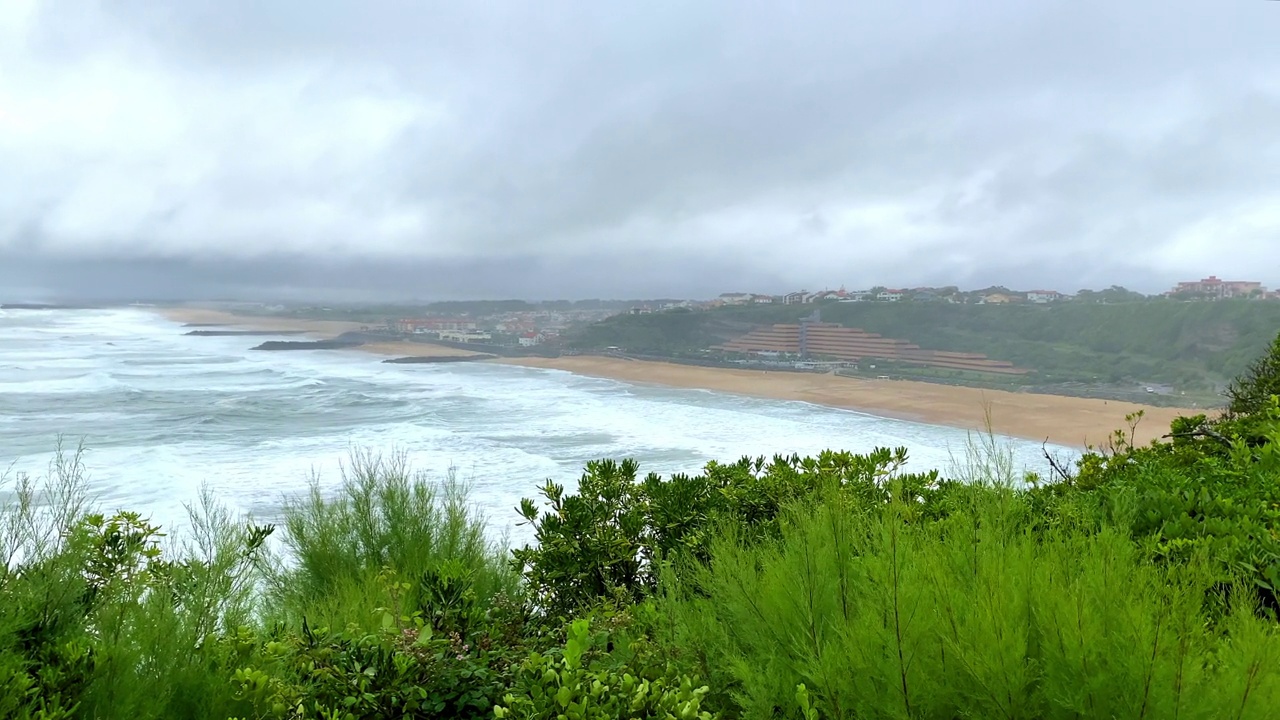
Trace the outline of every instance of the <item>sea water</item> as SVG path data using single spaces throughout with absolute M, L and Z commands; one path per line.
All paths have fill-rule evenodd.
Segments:
M 793 402 L 626 383 L 547 370 L 483 363 L 396 365 L 359 350 L 265 352 L 249 349 L 270 337 L 187 336 L 190 329 L 143 308 L 92 310 L 0 310 L 0 472 L 10 484 L 19 473 L 43 476 L 60 441 L 68 451 L 82 445 L 89 486 L 98 508 L 137 510 L 167 527 L 184 525 L 185 508 L 206 486 L 222 504 L 266 522 L 277 520 L 284 497 L 306 492 L 314 479 L 326 493 L 341 485 L 341 468 L 354 450 L 406 454 L 414 469 L 442 480 L 451 470 L 471 486 L 470 499 L 486 513 L 493 531 L 521 543 L 529 538 L 514 508 L 549 478 L 573 487 L 587 461 L 603 458 L 635 458 L 644 472 L 696 472 L 709 461 L 837 449 L 865 452 L 878 447 L 908 447 L 911 470 L 948 469 L 965 458 L 966 431 Z M 1002 439 L 1021 468 L 1046 471 L 1040 443 Z M 1066 448 L 1049 448 L 1069 458 Z

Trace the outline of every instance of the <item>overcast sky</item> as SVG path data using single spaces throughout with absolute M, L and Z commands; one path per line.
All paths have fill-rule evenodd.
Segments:
M 556 297 L 710 296 L 723 292 L 936 284 L 1072 290 L 1120 284 L 1151 292 L 1210 273 L 1280 285 L 1280 3 L 1263 0 L 896 0 L 892 2 L 434 2 L 407 0 L 0 0 L 0 300 L 61 296 Z

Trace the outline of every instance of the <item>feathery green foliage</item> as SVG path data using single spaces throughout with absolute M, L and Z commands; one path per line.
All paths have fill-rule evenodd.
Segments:
M 240 706 L 226 680 L 234 659 L 215 637 L 246 620 L 252 611 L 251 574 L 270 529 L 231 524 L 228 515 L 208 499 L 190 510 L 194 538 L 166 553 L 161 549 L 159 529 L 136 514 L 123 511 L 109 517 L 89 512 L 83 469 L 78 456 L 58 453 L 42 483 L 27 477 L 17 477 L 14 501 L 0 514 L 0 529 L 7 563 L 0 570 L 0 683 L 8 691 L 0 701 L 0 717 L 219 718 Z
M 801 716 L 795 692 L 803 684 L 813 712 L 823 718 L 918 718 L 1001 717 L 1005 718 L 1220 717 L 1223 707 L 1240 708 L 1240 717 L 1266 717 L 1280 693 L 1280 667 L 1266 665 L 1280 650 L 1280 628 L 1246 604 L 1235 604 L 1217 625 L 1207 623 L 1216 578 L 1200 556 L 1180 565 L 1151 564 L 1141 547 L 1117 529 L 1032 531 L 1030 503 L 1017 491 L 977 487 L 952 496 L 956 510 L 936 520 L 916 501 L 898 497 L 878 507 L 834 497 L 817 510 L 790 511 L 779 544 L 748 548 L 729 535 L 717 541 L 708 569 L 678 585 L 662 601 L 667 643 L 697 672 L 728 693 L 727 703 L 747 718 Z
M 268 577 L 270 607 L 283 615 L 274 619 L 296 623 L 306 616 L 314 624 L 342 625 L 350 608 L 386 605 L 388 598 L 377 577 L 388 569 L 409 586 L 402 600 L 407 610 L 452 617 L 451 623 L 470 624 L 477 613 L 500 597 L 513 597 L 518 591 L 518 576 L 507 567 L 506 550 L 486 537 L 483 514 L 467 504 L 465 487 L 452 474 L 440 485 L 411 470 L 403 452 L 386 457 L 365 451 L 355 451 L 349 467 L 343 469 L 341 490 L 328 497 L 314 481 L 307 496 L 289 500 L 284 507 L 283 540 L 289 563 L 276 565 Z
M 493 541 L 455 478 L 435 484 L 409 468 L 404 455 L 355 454 L 336 493 L 312 492 L 286 502 L 279 557 L 266 542 L 276 529 L 237 519 L 206 495 L 190 510 L 190 530 L 178 541 L 135 513 L 99 514 L 90 504 L 79 454 L 58 453 L 44 481 L 14 477 L 0 521 L 0 718 L 554 718 L 561 720 L 764 718 L 1268 718 L 1280 702 L 1280 404 L 1266 359 L 1235 386 L 1250 401 L 1222 418 L 1180 418 L 1165 441 L 1137 447 L 1131 427 L 1052 478 L 1022 477 L 994 435 L 975 436 L 950 474 L 909 472 L 906 449 L 710 463 L 698 475 L 641 476 L 635 461 L 589 463 L 575 493 L 551 482 L 541 487 L 547 510 L 526 499 L 519 508 L 538 543 L 509 553 Z
M 289 556 L 266 572 L 266 607 L 262 615 L 268 630 L 249 631 L 239 642 L 260 649 L 253 661 L 236 671 L 239 693 L 273 717 L 313 716 L 336 712 L 353 718 L 410 717 L 488 717 L 522 646 L 523 613 L 517 574 L 509 567 L 504 549 L 486 537 L 482 515 L 466 502 L 465 489 L 452 474 L 440 485 L 411 470 L 403 453 L 383 456 L 356 451 L 337 495 L 327 497 L 315 482 L 306 497 L 289 501 L 284 508 L 284 543 Z

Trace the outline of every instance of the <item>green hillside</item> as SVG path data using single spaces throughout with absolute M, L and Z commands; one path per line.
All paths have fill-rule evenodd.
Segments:
M 1196 302 L 1151 301 L 1118 304 L 1006 305 L 958 305 L 931 303 L 830 303 L 821 306 L 822 320 L 910 341 L 928 349 L 982 353 L 1036 371 L 1022 382 L 1033 384 L 1074 383 L 1165 383 L 1189 392 L 1213 392 L 1230 377 L 1240 373 L 1280 329 L 1280 303 L 1250 301 Z M 762 325 L 794 321 L 814 311 L 814 305 L 732 307 L 702 312 L 675 311 L 648 315 L 623 315 L 586 327 L 570 341 L 575 348 L 587 350 L 616 346 L 631 352 L 678 356 L 696 352 Z

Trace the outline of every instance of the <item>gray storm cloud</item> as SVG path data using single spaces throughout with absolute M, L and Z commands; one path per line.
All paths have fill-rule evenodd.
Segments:
M 0 6 L 0 280 L 29 292 L 164 293 L 342 292 L 410 296 L 704 295 L 755 283 L 761 290 L 878 284 L 1046 285 L 1065 290 L 1118 283 L 1155 291 L 1174 279 L 1212 272 L 1280 282 L 1260 274 L 1280 261 L 1280 2 L 1155 1 L 818 3 L 557 3 L 529 6 L 391 1 L 335 2 L 5 0 Z

